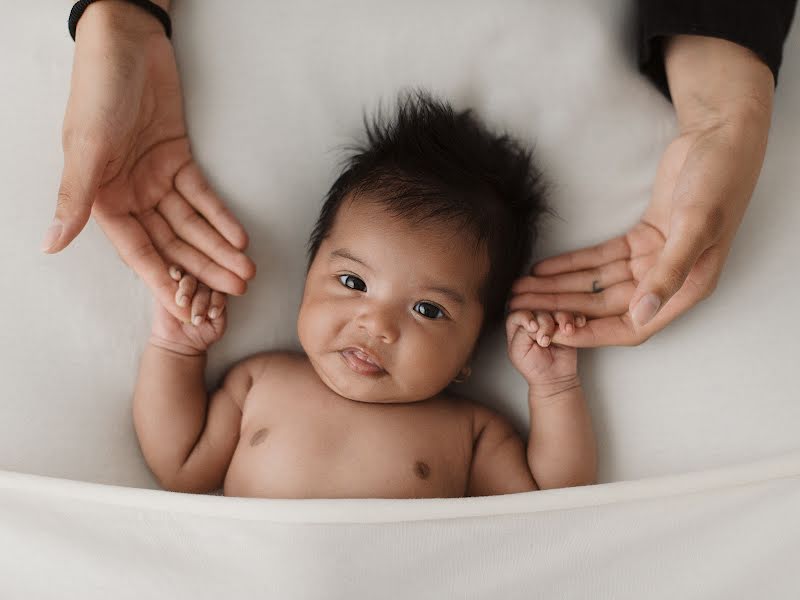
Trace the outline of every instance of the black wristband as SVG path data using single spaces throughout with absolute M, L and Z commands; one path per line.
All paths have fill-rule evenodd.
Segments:
M 158 19 L 164 27 L 167 38 L 171 39 L 172 30 L 170 17 L 166 11 L 156 4 L 147 0 L 125 0 L 147 11 Z M 97 0 L 80 0 L 73 5 L 68 20 L 68 26 L 69 32 L 73 40 L 75 40 L 77 24 L 83 13 L 88 6 Z

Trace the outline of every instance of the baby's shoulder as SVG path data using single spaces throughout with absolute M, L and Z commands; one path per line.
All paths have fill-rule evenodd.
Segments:
M 298 368 L 307 364 L 308 360 L 304 352 L 289 350 L 267 350 L 252 355 L 243 360 L 242 363 L 246 361 L 251 363 L 253 370 L 257 375 L 256 379 L 267 378 L 286 374 L 288 370 Z
M 473 439 L 479 437 L 481 433 L 488 423 L 495 420 L 499 420 L 505 422 L 509 422 L 508 418 L 495 409 L 487 405 L 468 398 L 464 396 L 449 393 L 444 396 L 447 402 L 459 407 L 460 411 L 469 421 L 471 426 Z

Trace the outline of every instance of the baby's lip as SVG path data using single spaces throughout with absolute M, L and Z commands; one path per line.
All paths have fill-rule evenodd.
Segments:
M 385 370 L 382 365 L 379 359 L 375 357 L 375 355 L 365 350 L 364 348 L 356 346 L 350 346 L 343 349 L 342 352 L 349 351 L 353 352 L 361 359 L 372 364 L 381 369 Z

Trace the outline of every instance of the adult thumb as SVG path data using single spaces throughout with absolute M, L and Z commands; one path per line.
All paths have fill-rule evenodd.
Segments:
M 680 290 L 689 274 L 707 245 L 706 237 L 695 229 L 678 229 L 668 238 L 659 258 L 637 287 L 629 305 L 629 310 L 636 326 L 641 327 L 647 324 L 667 302 L 675 294 Z
M 59 188 L 55 216 L 42 241 L 41 250 L 47 254 L 57 253 L 66 247 L 80 233 L 87 223 L 100 183 L 106 160 L 104 154 L 97 148 L 92 151 L 84 145 L 83 152 L 70 151 L 65 153 L 64 167 Z

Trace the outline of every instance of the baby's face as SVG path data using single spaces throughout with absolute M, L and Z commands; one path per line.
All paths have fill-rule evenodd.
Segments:
M 441 225 L 411 225 L 387 213 L 385 209 L 369 201 L 344 199 L 329 235 L 321 244 L 307 276 L 297 324 L 300 343 L 319 376 L 333 391 L 346 398 L 362 402 L 387 403 L 412 402 L 431 398 L 447 386 L 468 361 L 482 324 L 483 310 L 478 297 L 479 287 L 488 271 L 489 261 L 484 249 L 476 256 L 470 244 L 462 240 L 463 233 Z M 381 369 L 372 373 L 349 348 L 360 348 L 373 357 Z

